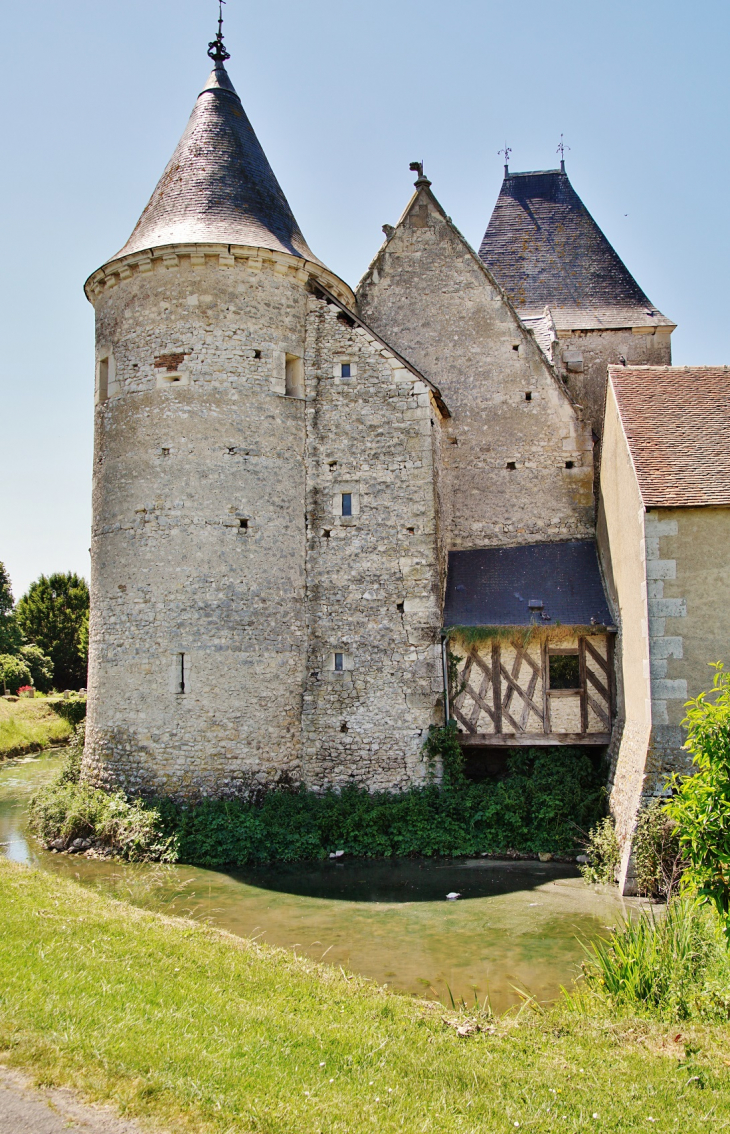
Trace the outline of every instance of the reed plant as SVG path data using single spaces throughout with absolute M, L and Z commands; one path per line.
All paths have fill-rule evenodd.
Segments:
M 648 909 L 629 919 L 606 939 L 599 939 L 586 947 L 586 958 L 583 964 L 583 987 L 577 994 L 565 994 L 573 1009 L 593 1011 L 599 1003 L 612 1012 L 671 1020 L 701 1019 L 726 1020 L 730 1018 L 730 961 L 725 947 L 721 921 L 711 905 L 695 897 L 685 895 L 671 900 L 662 915 Z

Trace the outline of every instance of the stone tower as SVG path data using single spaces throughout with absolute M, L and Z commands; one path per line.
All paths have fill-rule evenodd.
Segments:
M 505 177 L 479 251 L 480 258 L 510 298 L 524 324 L 533 331 L 590 422 L 596 435 L 600 435 L 608 364 L 667 365 L 671 363 L 671 333 L 676 326 L 651 303 L 602 232 L 575 191 L 561 162 L 560 169 L 512 174 L 505 166 Z
M 161 792 L 182 796 L 234 793 L 260 784 L 300 778 L 300 718 L 308 651 L 305 608 L 305 406 L 302 398 L 306 316 L 312 280 L 350 307 L 353 294 L 310 252 L 223 65 L 228 56 L 219 33 L 209 52 L 215 65 L 195 105 L 187 127 L 128 243 L 87 280 L 86 293 L 96 312 L 96 388 L 88 728 L 85 766 L 91 779 L 134 792 Z
M 184 798 L 243 794 L 276 784 L 304 782 L 315 790 L 355 782 L 370 789 L 406 787 L 427 775 L 422 741 L 436 719 L 443 681 L 440 617 L 445 549 L 439 542 L 436 470 L 447 408 L 437 388 L 357 317 L 353 293 L 310 252 L 225 71 L 221 34 L 210 47 L 215 66 L 195 106 L 187 128 L 126 246 L 88 279 L 85 290 L 96 311 L 97 342 L 89 693 L 85 776 L 135 794 L 164 794 Z

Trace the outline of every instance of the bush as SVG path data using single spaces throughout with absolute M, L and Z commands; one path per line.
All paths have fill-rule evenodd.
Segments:
M 676 823 L 679 842 L 687 862 L 683 884 L 715 904 L 730 945 L 730 685 L 721 663 L 716 663 L 712 689 L 687 703 L 687 714 L 683 723 L 688 729 L 686 747 L 692 754 L 697 771 L 683 780 L 675 776 L 673 782 L 676 795 L 667 805 L 667 814 Z
M 32 683 L 39 692 L 48 693 L 52 689 L 53 675 L 53 664 L 50 658 L 36 644 L 26 644 L 19 649 L 19 657 L 24 661 L 30 670 Z
M 53 700 L 49 702 L 50 706 L 55 713 L 65 719 L 75 727 L 86 718 L 87 703 L 85 699 L 74 697 L 64 700 Z
M 609 816 L 601 820 L 595 827 L 590 830 L 586 849 L 589 862 L 581 866 L 581 873 L 586 881 L 590 883 L 608 884 L 615 882 L 616 868 L 620 865 L 621 855 L 613 819 Z
M 0 657 L 0 687 L 4 686 L 9 693 L 16 695 L 20 686 L 31 684 L 31 673 L 27 664 L 19 657 L 3 653 Z
M 678 889 L 685 865 L 677 826 L 667 813 L 665 800 L 655 800 L 639 813 L 634 838 L 634 852 L 637 888 L 640 895 L 669 901 Z
M 68 847 L 76 839 L 89 839 L 112 850 L 118 856 L 129 861 L 175 861 L 176 855 L 173 842 L 161 834 L 159 813 L 153 808 L 147 807 L 140 801 L 129 802 L 121 792 L 108 793 L 83 782 L 80 777 L 84 737 L 84 725 L 75 729 L 74 738 L 60 772 L 49 785 L 32 797 L 29 806 L 30 829 L 47 845 Z
M 613 1012 L 620 1011 L 681 1021 L 693 1017 L 713 1020 L 730 1018 L 730 959 L 725 948 L 721 921 L 712 908 L 688 897 L 673 899 L 667 907 L 666 914 L 657 918 L 651 911 L 643 912 L 605 940 L 600 940 L 587 947 L 583 973 L 589 998 L 601 1000 Z
M 469 784 L 458 765 L 454 744 L 455 727 L 431 731 L 428 753 L 434 765 L 439 760 L 445 764 L 444 784 L 432 784 L 400 793 L 370 793 L 355 786 L 322 794 L 300 789 L 277 789 L 256 800 L 205 800 L 191 807 L 168 799 L 152 801 L 144 806 L 155 815 L 155 829 L 167 847 L 174 845 L 178 860 L 210 867 L 320 858 L 337 849 L 355 856 L 462 855 L 505 851 L 575 853 L 577 827 L 595 823 L 603 810 L 605 796 L 600 769 L 579 749 L 539 749 L 517 752 L 511 757 L 507 776 L 501 781 Z M 43 827 L 43 838 L 66 830 L 64 808 L 75 809 L 72 793 L 59 799 L 55 793 Z M 83 794 L 84 814 L 90 814 L 87 794 Z

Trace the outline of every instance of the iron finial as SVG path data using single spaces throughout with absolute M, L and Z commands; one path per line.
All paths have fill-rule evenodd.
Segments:
M 504 147 L 504 148 L 498 151 L 498 155 L 504 155 L 504 172 L 505 176 L 508 176 L 509 172 L 508 162 L 512 149 L 508 146 L 506 141 Z
M 565 164 L 564 155 L 566 150 L 570 150 L 569 146 L 565 145 L 563 139 L 564 135 L 561 132 L 559 145 L 557 148 L 556 152 L 560 154 L 560 167 L 561 173 L 565 173 Z
M 207 54 L 216 64 L 221 63 L 230 58 L 230 53 L 226 50 L 223 41 L 222 23 L 223 25 L 222 7 L 226 0 L 219 0 L 219 10 L 218 31 L 214 40 L 209 43 Z

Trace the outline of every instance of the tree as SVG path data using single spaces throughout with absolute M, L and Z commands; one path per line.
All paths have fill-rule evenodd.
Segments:
M 7 689 L 7 693 L 17 694 L 19 687 L 32 684 L 30 670 L 26 663 L 19 657 L 0 653 L 0 689 Z
M 16 654 L 22 643 L 22 636 L 13 610 L 14 604 L 10 579 L 4 564 L 0 561 L 0 654 Z
M 86 685 L 86 665 L 80 640 L 84 619 L 89 607 L 89 591 L 85 580 L 74 573 L 42 575 L 19 601 L 16 608 L 17 621 L 25 637 L 49 656 L 53 664 L 54 682 L 58 689 L 76 689 Z
M 20 648 L 18 656 L 20 660 L 26 664 L 30 672 L 32 683 L 39 692 L 46 693 L 52 689 L 53 677 L 53 662 L 36 644 L 26 644 Z
M 716 906 L 722 920 L 727 940 L 730 945 L 730 674 L 724 673 L 722 663 L 714 663 L 715 673 L 712 688 L 687 703 L 684 724 L 688 731 L 686 747 L 692 754 L 697 773 L 681 779 L 675 775 L 673 783 L 676 793 L 665 810 L 676 823 L 680 844 L 688 862 L 683 881 Z

